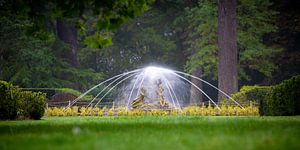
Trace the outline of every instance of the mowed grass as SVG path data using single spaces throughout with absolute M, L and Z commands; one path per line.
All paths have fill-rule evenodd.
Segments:
M 290 117 L 220 117 L 216 116 L 212 117 L 198 117 L 176 116 L 161 117 L 148 116 L 144 117 L 74 117 L 44 118 L 38 121 L 0 121 L 0 150 L 11 149 L 15 150 L 20 149 L 40 149 L 44 150 L 63 149 L 85 149 L 89 150 L 96 149 L 118 149 L 142 150 L 147 149 L 151 150 L 176 149 L 182 150 L 187 149 L 215 150 L 217 149 L 228 150 L 239 149 L 237 150 L 258 149 L 282 149 L 286 150 L 291 149 L 300 150 L 300 116 Z

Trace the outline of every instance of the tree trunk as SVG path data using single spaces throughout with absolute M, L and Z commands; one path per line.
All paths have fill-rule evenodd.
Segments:
M 201 92 L 195 87 L 192 85 L 191 84 L 190 95 L 190 105 L 200 105 L 201 102 L 203 102 L 203 96 Z M 203 90 L 203 86 L 201 81 L 197 80 L 198 79 L 191 78 L 191 82 L 193 83 L 197 86 L 202 90 Z M 201 78 L 202 74 L 202 70 L 203 69 L 199 68 L 191 73 L 193 74 L 191 75 Z
M 237 58 L 238 60 L 237 51 L 237 47 L 236 32 L 237 28 L 236 19 L 236 10 L 237 0 L 219 0 L 218 7 L 218 49 L 219 47 L 218 54 L 218 87 L 229 95 L 234 93 L 238 91 L 238 73 Z M 223 94 L 219 92 L 219 102 L 226 98 Z
M 71 22 L 65 21 L 67 20 L 58 19 L 56 23 L 58 25 L 56 26 L 57 34 L 58 38 L 64 42 L 65 43 L 70 45 L 71 51 L 65 52 L 64 52 L 62 57 L 65 58 L 72 67 L 78 67 L 79 65 L 77 57 L 78 49 L 77 31 L 75 25 L 75 23 L 70 21 Z M 79 82 L 75 82 L 70 85 L 71 88 L 78 90 L 82 89 L 82 87 Z M 71 80 L 72 76 L 66 74 L 61 77 L 65 80 Z
M 65 43 L 69 44 L 71 49 L 71 52 L 65 54 L 64 56 L 73 67 L 78 67 L 77 53 L 78 51 L 77 33 L 76 26 L 75 28 L 75 23 L 71 22 L 68 22 L 64 20 L 60 19 L 58 19 L 57 22 L 57 32 L 58 38 L 64 42 Z

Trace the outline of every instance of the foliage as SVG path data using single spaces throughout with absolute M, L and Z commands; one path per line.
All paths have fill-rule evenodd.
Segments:
M 252 105 L 254 101 L 257 105 L 258 103 L 259 113 L 262 117 L 264 115 L 268 116 L 291 115 L 299 115 L 300 113 L 299 109 L 300 107 L 299 97 L 300 97 L 299 89 L 300 81 L 300 76 L 295 76 L 288 80 L 284 81 L 278 85 L 270 86 L 246 86 L 242 87 L 240 91 L 232 95 L 232 98 L 244 106 L 249 106 L 248 104 Z M 231 100 L 227 99 L 223 101 L 223 104 L 228 105 L 234 104 Z
M 99 48 L 110 46 L 112 45 L 112 38 L 110 37 L 104 37 L 99 34 L 99 33 L 97 33 L 93 35 L 86 38 L 85 37 L 84 43 L 86 46 L 87 44 L 89 48 L 91 48 L 95 49 L 101 47 Z
M 300 75 L 291 78 L 291 79 L 283 81 L 283 82 L 278 85 L 274 86 L 270 95 L 270 97 L 269 101 L 267 101 L 266 115 L 271 115 L 280 116 L 285 115 L 283 116 L 290 115 L 300 115 L 300 88 Z
M 71 83 L 63 85 L 60 85 L 60 87 L 71 87 L 72 83 L 79 83 L 81 87 L 80 89 L 86 90 L 92 85 L 93 85 L 98 82 L 102 79 L 103 79 L 104 75 L 101 73 L 97 72 L 92 69 L 80 68 L 71 68 L 68 67 L 64 68 L 60 68 L 60 70 L 59 70 L 61 74 L 59 74 L 63 77 L 65 75 L 72 77 L 68 80 L 72 82 Z
M 292 77 L 300 74 L 299 65 L 300 67 L 300 46 L 299 42 L 300 38 L 299 39 L 300 31 L 300 19 L 299 10 L 297 6 L 299 5 L 299 1 L 294 0 L 290 0 L 286 1 L 275 0 L 273 5 L 276 10 L 278 10 L 279 14 L 277 18 L 275 23 L 278 28 L 278 31 L 269 35 L 264 38 L 270 45 L 278 46 L 282 48 L 282 51 L 280 55 L 278 55 L 274 61 L 278 69 L 273 75 L 271 83 L 276 83 L 277 84 L 284 80 L 288 79 Z
M 84 94 L 76 90 L 68 88 L 55 88 L 54 90 L 57 92 L 68 93 L 72 94 L 77 97 L 82 96 L 80 95 Z M 83 97 L 82 100 L 91 100 L 93 97 L 91 95 L 87 95 Z
M 162 63 L 166 62 L 171 59 L 168 54 L 175 50 L 176 46 L 173 41 L 164 37 L 157 32 L 157 30 L 151 27 L 144 27 L 136 26 L 133 22 L 129 24 L 124 26 L 119 30 L 115 34 L 113 40 L 115 44 L 111 46 L 98 50 L 85 48 L 87 49 L 82 49 L 79 53 L 79 58 L 80 63 L 87 67 L 93 68 L 99 71 L 111 74 L 117 74 L 130 69 L 139 67 L 143 64 L 151 63 L 153 62 Z
M 62 2 L 54 1 L 46 1 L 34 2 L 33 1 L 5 1 L 1 4 L 0 33 L 1 46 L 0 53 L 1 54 L 0 61 L 0 79 L 8 80 L 23 87 L 72 87 L 78 89 L 85 90 L 91 85 L 103 78 L 103 74 L 97 72 L 89 67 L 83 67 L 73 68 L 62 56 L 72 49 L 68 45 L 56 40 L 55 34 L 50 31 L 55 30 L 52 21 L 56 19 L 61 18 L 79 21 L 78 28 L 85 31 L 84 27 L 86 23 L 84 20 L 78 19 L 82 16 L 93 16 L 95 21 L 92 27 L 94 30 L 88 34 L 84 35 L 88 45 L 96 41 L 96 46 L 106 46 L 111 44 L 111 37 L 105 37 L 97 32 L 95 32 L 95 28 L 100 29 L 100 32 L 112 30 L 116 29 L 121 24 L 133 17 L 140 14 L 148 8 L 148 4 L 152 2 L 151 0 L 141 1 L 118 1 L 120 0 L 106 1 L 105 3 L 94 1 L 66 1 Z M 74 7 L 79 5 L 82 7 Z
M 1 95 L 0 103 L 1 101 L 0 108 L 0 119 L 14 119 L 21 118 L 40 119 L 43 115 L 45 111 L 45 105 L 46 95 L 42 93 L 38 92 L 24 91 L 22 91 L 17 87 L 9 83 L 4 81 L 0 81 L 0 97 Z
M 54 39 L 53 34 L 45 33 L 40 33 L 39 36 L 26 35 L 27 29 L 29 28 L 33 28 L 33 24 L 30 20 L 22 18 L 18 18 L 18 16 L 9 15 L 7 16 L 1 16 L 0 21 L 0 39 L 1 45 L 0 52 L 1 56 L 0 61 L 0 65 L 1 69 L 0 74 L 0 78 L 6 80 L 24 87 L 71 87 L 73 83 L 79 83 L 84 90 L 91 84 L 93 84 L 103 78 L 102 73 L 96 73 L 93 69 L 79 68 L 73 68 L 64 60 L 60 57 L 65 51 L 69 51 L 70 49 L 67 45 L 59 42 Z M 71 77 L 66 80 L 65 76 Z
M 269 33 L 276 31 L 276 28 L 273 24 L 272 20 L 277 13 L 269 7 L 273 4 L 268 0 L 242 0 L 238 2 L 237 11 L 237 22 L 238 26 L 237 33 L 237 37 L 239 56 L 239 70 L 241 79 L 251 79 L 245 70 L 249 69 L 258 71 L 267 77 L 270 77 L 272 72 L 276 69 L 275 65 L 273 63 L 272 58 L 281 50 L 268 47 L 263 43 L 263 36 Z M 204 0 L 199 2 L 199 6 L 194 8 L 186 8 L 185 20 L 190 31 L 188 41 L 190 46 L 189 50 L 192 54 L 186 65 L 186 69 L 189 73 L 200 67 L 204 72 L 204 76 L 209 76 L 216 80 L 217 74 L 217 36 L 216 38 L 217 30 L 217 1 Z
M 249 106 L 251 102 L 252 103 L 258 104 L 261 101 L 266 101 L 269 99 L 268 94 L 270 91 L 272 87 L 270 86 L 260 86 L 257 85 L 253 86 L 243 86 L 240 90 L 240 91 L 231 95 L 231 97 L 235 100 L 240 104 L 244 106 Z M 224 99 L 226 100 L 222 101 L 222 104 L 229 105 L 235 105 L 235 103 L 230 99 Z
M 180 46 L 181 43 L 176 41 L 177 36 L 180 36 L 171 25 L 173 21 L 186 5 L 184 1 L 157 1 L 151 8 L 140 16 L 135 18 L 123 25 L 115 32 L 100 32 L 101 36 L 109 36 L 113 35 L 113 41 L 114 45 L 108 47 L 95 49 L 87 48 L 81 49 L 79 53 L 79 59 L 80 63 L 87 67 L 93 68 L 94 70 L 103 72 L 109 76 L 150 64 L 157 63 L 161 65 L 167 64 L 168 66 L 182 69 L 182 67 L 185 62 L 185 57 Z M 93 19 L 88 16 L 84 16 L 86 21 L 85 26 L 86 24 L 85 30 L 89 33 L 95 33 L 88 30 L 92 30 L 93 21 L 88 22 Z M 83 35 L 86 35 L 85 31 Z
M 44 115 L 45 109 L 46 95 L 45 93 L 37 92 L 26 91 L 22 91 L 20 94 L 19 101 L 18 99 L 19 106 L 18 111 L 18 115 L 22 117 L 27 118 L 38 120 L 39 119 Z
M 152 0 L 143 0 L 139 1 L 125 0 L 105 0 L 100 2 L 96 0 L 79 0 L 75 1 L 71 0 L 61 1 L 52 0 L 46 1 L 37 1 L 15 0 L 11 1 L 4 1 L 1 5 L 4 9 L 2 10 L 15 10 L 11 13 L 21 16 L 34 19 L 35 30 L 44 30 L 44 24 L 50 19 L 66 18 L 68 19 L 79 20 L 80 17 L 87 14 L 96 18 L 95 22 L 93 27 L 98 30 L 102 31 L 113 30 L 117 29 L 120 25 L 126 22 L 130 19 L 140 14 L 148 9 L 148 5 L 154 1 Z M 111 43 L 111 38 L 105 39 L 96 31 L 95 34 L 88 38 L 86 43 L 91 44 L 93 48 L 95 45 L 99 47 L 104 46 Z M 84 20 L 78 23 L 79 27 L 84 29 Z
M 184 16 L 185 14 L 184 20 L 187 21 L 187 27 L 189 31 L 187 39 L 187 43 L 189 46 L 188 50 L 191 55 L 189 59 L 186 64 L 186 69 L 189 73 L 193 71 L 200 67 L 201 67 L 205 76 L 210 76 L 214 79 L 218 78 L 217 77 L 217 46 L 217 18 L 218 20 L 217 11 L 217 1 L 204 0 L 204 1 L 199 2 L 198 7 L 186 8 Z
M 20 91 L 17 87 L 15 87 L 11 84 L 7 82 L 3 81 L 0 80 L 0 119 L 16 119 L 17 115 L 18 107 L 18 101 L 19 95 L 18 95 Z
M 268 0 L 240 0 L 237 9 L 237 13 L 238 31 L 237 36 L 239 55 L 240 67 L 241 67 L 240 71 L 242 75 L 246 75 L 241 77 L 249 78 L 248 77 L 243 71 L 247 68 L 254 70 L 256 70 L 261 73 L 267 77 L 271 77 L 272 73 L 276 68 L 272 60 L 281 50 L 277 48 L 267 47 L 263 42 L 263 36 L 269 33 L 277 31 L 277 27 L 274 24 L 274 18 L 279 13 L 271 9 L 272 2 Z
M 179 116 L 183 115 L 188 116 L 254 116 L 258 115 L 259 112 L 257 107 L 251 104 L 251 105 L 244 107 L 244 109 L 236 106 L 228 106 L 222 105 L 221 110 L 217 109 L 217 107 L 207 106 L 202 105 L 201 107 L 195 106 L 184 107 L 182 111 L 177 109 L 167 110 L 154 109 L 152 110 L 144 110 L 138 109 L 128 110 L 124 107 L 120 107 L 114 108 L 109 109 L 105 107 L 101 109 L 97 107 L 93 108 L 91 107 L 85 108 L 87 107 L 81 107 L 78 112 L 78 108 L 77 106 L 70 108 L 69 107 L 65 108 L 56 108 L 58 107 L 50 108 L 52 107 L 47 108 L 46 113 L 45 115 L 50 117 L 51 116 Z

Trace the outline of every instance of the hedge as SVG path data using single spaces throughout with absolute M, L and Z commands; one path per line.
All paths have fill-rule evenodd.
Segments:
M 277 85 L 271 86 L 243 86 L 240 91 L 232 95 L 232 98 L 245 106 L 250 105 L 250 101 L 258 103 L 259 107 L 259 115 L 274 116 L 299 115 L 300 115 L 300 75 L 291 78 L 291 79 L 286 80 L 281 83 Z M 226 99 L 221 103 L 230 104 L 234 104 L 231 100 Z
M 84 94 L 79 91 L 69 88 L 25 88 L 25 90 L 36 92 L 39 92 L 46 93 L 46 95 L 47 99 L 51 99 L 55 94 L 60 93 L 66 93 L 74 95 L 76 98 L 82 95 L 82 94 Z M 89 94 L 85 95 L 85 96 L 81 98 L 81 100 L 86 101 L 88 101 L 94 98 L 92 95 L 88 95 Z
M 254 86 L 243 86 L 240 90 L 240 91 L 231 95 L 231 97 L 239 103 L 244 106 L 249 106 L 251 101 L 252 102 L 258 104 L 261 100 L 266 101 L 267 101 L 268 97 L 268 94 L 271 88 L 270 86 L 260 86 L 256 85 Z M 221 102 L 221 103 L 227 105 L 236 105 L 233 101 L 229 99 L 226 99 Z
M 267 102 L 266 115 L 278 116 L 295 115 L 300 115 L 300 75 L 296 76 L 291 78 L 291 79 L 283 81 L 282 83 L 273 87 L 268 101 Z
M 43 116 L 45 109 L 46 94 L 40 92 L 22 91 L 17 87 L 9 83 L 4 81 L 0 81 L 0 119 L 4 120 L 11 119 L 9 120 L 18 119 L 39 119 Z
M 20 93 L 19 102 L 18 112 L 18 116 L 25 118 L 35 119 L 35 120 L 39 119 L 43 116 L 45 109 L 46 93 L 28 91 L 24 91 Z
M 3 81 L 0 81 L 0 119 L 16 119 L 17 115 L 17 109 L 18 105 L 17 100 L 19 97 L 19 89 L 15 87 L 11 84 L 7 82 Z

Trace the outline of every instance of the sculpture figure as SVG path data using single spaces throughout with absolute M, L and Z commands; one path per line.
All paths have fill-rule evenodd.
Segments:
M 134 109 L 141 108 L 145 102 L 144 97 L 145 99 L 145 90 L 142 86 L 140 93 L 138 97 L 134 99 L 131 103 L 132 108 Z

